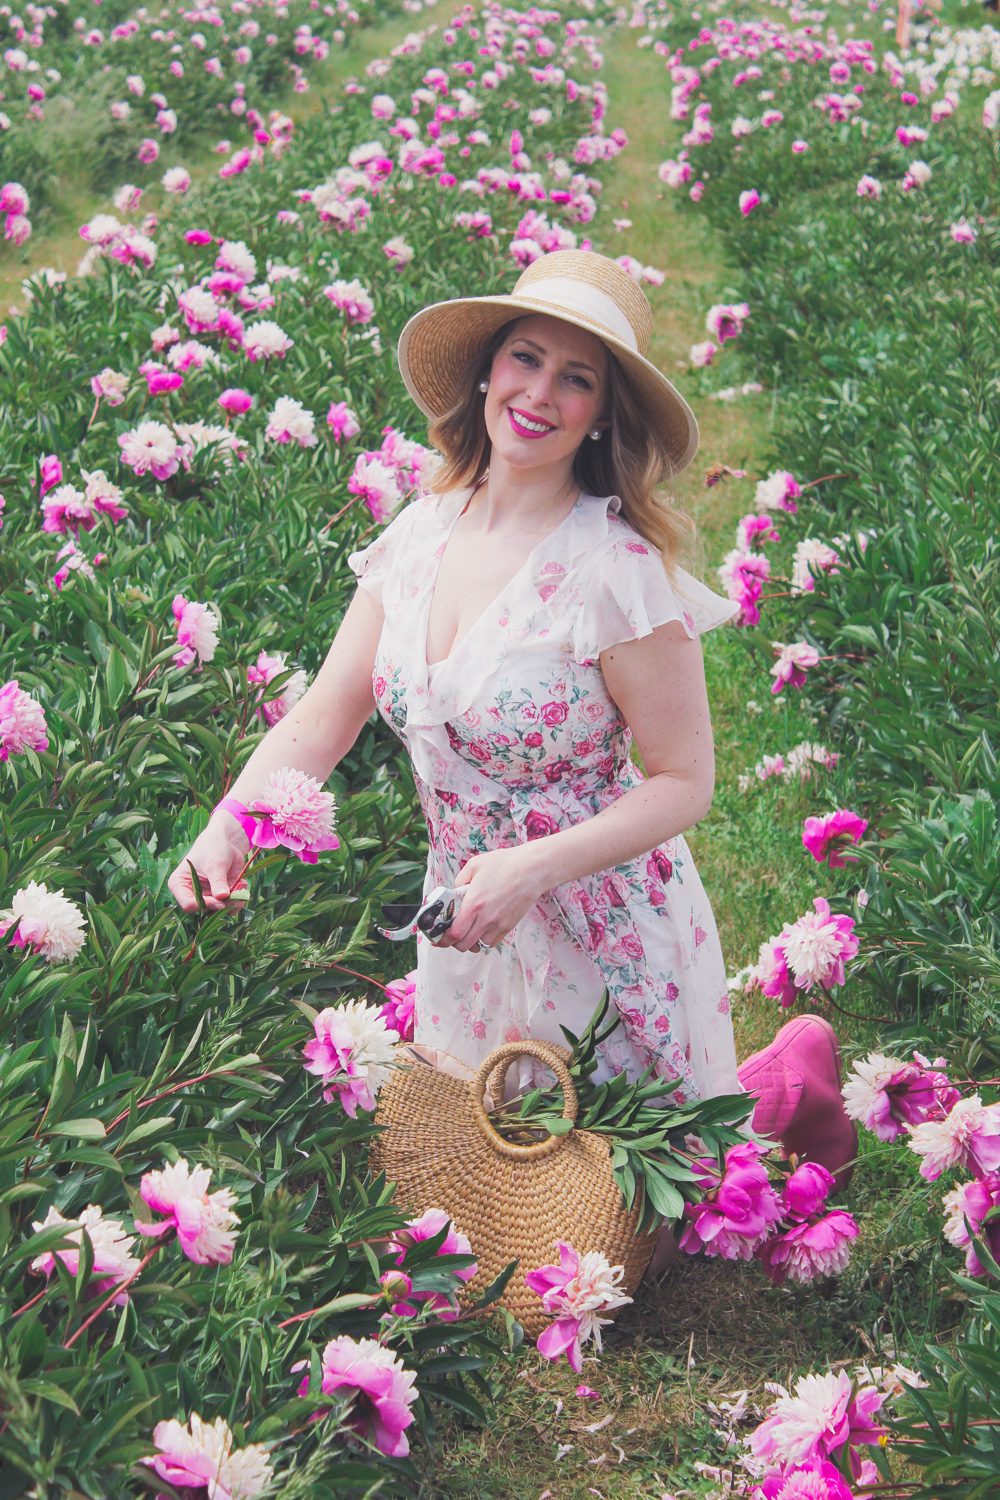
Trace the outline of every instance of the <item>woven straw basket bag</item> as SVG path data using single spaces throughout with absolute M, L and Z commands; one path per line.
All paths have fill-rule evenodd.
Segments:
M 430 1065 L 411 1049 L 406 1067 L 399 1069 L 380 1091 L 376 1122 L 385 1127 L 371 1148 L 370 1166 L 397 1184 L 397 1204 L 416 1215 L 430 1208 L 446 1209 L 456 1229 L 467 1235 L 478 1262 L 478 1275 L 464 1288 L 463 1306 L 475 1301 L 512 1259 L 520 1262 L 498 1303 L 515 1315 L 529 1337 L 537 1336 L 549 1322 L 538 1296 L 525 1287 L 525 1272 L 558 1260 L 555 1242 L 564 1239 L 581 1253 L 603 1251 L 612 1265 L 624 1265 L 623 1291 L 633 1294 L 651 1258 L 657 1233 L 636 1235 L 640 1204 L 628 1214 L 612 1175 L 609 1142 L 598 1134 L 574 1128 L 567 1135 L 522 1145 L 504 1139 L 491 1124 L 483 1099 L 489 1081 L 493 1098 L 501 1099 L 507 1070 L 516 1056 L 531 1055 L 550 1067 L 564 1091 L 563 1118 L 576 1120 L 577 1095 L 565 1063 L 566 1050 L 549 1043 L 525 1041 L 504 1044 L 490 1053 L 474 1076 L 455 1059 L 447 1059 L 464 1078 Z

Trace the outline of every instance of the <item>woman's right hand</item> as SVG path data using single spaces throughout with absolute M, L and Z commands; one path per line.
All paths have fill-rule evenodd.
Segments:
M 222 910 L 234 896 L 247 890 L 246 882 L 239 879 L 249 853 L 249 841 L 241 825 L 230 813 L 223 811 L 215 814 L 168 879 L 168 888 L 184 912 L 194 912 L 199 908 L 192 881 L 191 864 L 199 876 L 204 907 L 210 911 Z

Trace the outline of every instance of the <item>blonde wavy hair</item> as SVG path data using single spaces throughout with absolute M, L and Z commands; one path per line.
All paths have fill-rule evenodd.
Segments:
M 668 575 L 673 573 L 683 546 L 693 541 L 696 532 L 691 519 L 656 492 L 673 474 L 673 465 L 665 448 L 658 442 L 615 354 L 605 346 L 607 361 L 607 396 L 604 415 L 611 425 L 598 443 L 583 441 L 573 460 L 573 473 L 583 492 L 597 496 L 618 494 L 623 518 L 661 553 Z M 494 358 L 521 319 L 515 319 L 501 327 L 467 369 L 463 397 L 429 427 L 430 440 L 444 457 L 427 488 L 438 494 L 479 484 L 488 470 L 492 447 L 486 426 L 480 382 L 489 378 Z

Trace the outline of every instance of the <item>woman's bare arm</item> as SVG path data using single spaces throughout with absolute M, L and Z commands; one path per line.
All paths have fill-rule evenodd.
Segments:
M 228 793 L 247 806 L 257 797 L 269 773 L 289 765 L 323 782 L 353 745 L 374 708 L 372 672 L 383 621 L 382 608 L 367 591 L 358 588 L 315 680 L 296 706 L 269 731 Z M 249 843 L 238 821 L 227 813 L 217 813 L 170 876 L 168 887 L 184 911 L 198 909 L 188 861 L 192 862 L 200 878 L 205 906 L 216 911 L 229 899 L 232 885 L 244 862 Z

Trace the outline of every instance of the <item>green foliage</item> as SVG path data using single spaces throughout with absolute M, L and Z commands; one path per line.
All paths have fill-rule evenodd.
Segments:
M 436 181 L 396 174 L 374 200 L 363 232 L 342 235 L 296 196 L 335 173 L 374 131 L 370 95 L 385 85 L 407 100 L 431 64 L 459 61 L 441 38 L 426 37 L 392 62 L 389 77 L 317 110 L 285 151 L 179 201 L 157 232 L 157 262 L 149 270 L 102 259 L 92 275 L 50 287 L 39 277 L 25 316 L 10 320 L 0 355 L 0 486 L 6 498 L 0 560 L 0 683 L 13 678 L 45 708 L 49 749 L 15 755 L 0 767 L 0 908 L 32 880 L 62 891 L 84 911 L 86 944 L 71 964 L 3 946 L 0 974 L 0 1497 L 145 1494 L 157 1421 L 225 1418 L 240 1444 L 268 1443 L 280 1493 L 295 1497 L 413 1493 L 415 1468 L 354 1441 L 350 1403 L 319 1394 L 319 1351 L 332 1337 L 380 1337 L 417 1376 L 419 1425 L 432 1438 L 440 1406 L 481 1421 L 485 1362 L 495 1344 L 481 1327 L 491 1299 L 455 1321 L 391 1316 L 377 1280 L 392 1264 L 386 1242 L 402 1220 L 388 1183 L 365 1174 L 371 1116 L 350 1120 L 302 1070 L 315 1010 L 358 993 L 376 1001 L 400 962 L 399 950 L 370 936 L 372 910 L 420 889 L 426 842 L 406 757 L 384 726 L 371 724 L 332 775 L 340 847 L 314 867 L 273 853 L 253 863 L 251 899 L 221 912 L 179 913 L 165 880 L 262 738 L 261 703 L 275 698 L 296 668 L 316 672 L 355 586 L 346 558 L 376 531 L 371 514 L 346 486 L 359 453 L 379 447 L 386 424 L 413 429 L 413 409 L 395 369 L 394 343 L 406 319 L 428 300 L 509 285 L 507 242 L 523 209 L 510 193 L 490 204 L 496 234 L 472 239 L 451 220 L 471 199 Z M 121 1307 L 93 1287 L 93 1243 L 84 1235 L 76 1275 L 59 1262 L 46 1282 L 30 1265 L 44 1251 L 72 1249 L 62 1229 L 34 1231 L 52 1208 L 69 1221 L 93 1203 L 126 1227 L 150 1217 L 138 1194 L 143 1175 L 181 1157 L 212 1170 L 211 1189 L 230 1188 L 241 1225 L 231 1266 L 197 1266 L 169 1238 L 138 1243 L 150 1256 Z M 272 276 L 274 304 L 261 307 L 295 341 L 287 358 L 253 364 L 218 337 L 203 339 L 212 356 L 167 403 L 151 401 L 139 366 L 152 355 L 152 331 L 170 319 L 185 333 L 176 293 L 211 272 L 216 251 L 187 244 L 185 230 L 208 225 L 215 238 L 244 241 L 263 281 L 270 267 L 295 267 L 299 278 Z M 223 386 L 243 384 L 255 399 L 240 457 L 210 444 L 163 482 L 122 465 L 118 438 L 144 420 L 214 422 Z M 68 484 L 100 469 L 122 484 L 129 519 L 76 538 L 88 566 L 53 587 L 62 537 L 41 530 L 39 464 L 48 453 L 60 458 Z M 591 120 L 588 88 L 574 104 L 553 89 L 551 121 L 535 130 L 525 117 L 540 95 L 527 66 L 518 62 L 482 99 L 477 124 L 498 142 L 520 121 L 532 152 L 570 154 Z M 222 625 L 213 660 L 181 668 L 171 606 L 176 593 L 210 604 Z M 316 413 L 319 440 L 313 448 L 265 440 L 263 414 L 285 395 Z M 465 1258 L 438 1256 L 431 1241 L 406 1255 L 415 1292 L 452 1293 Z M 321 289 L 338 275 L 372 287 L 378 326 L 350 329 Z M 323 421 L 329 403 L 347 399 L 362 423 L 359 439 L 338 444 Z M 129 378 L 124 404 L 95 403 L 89 380 L 107 366 Z M 247 675 L 261 653 L 288 653 L 288 669 L 262 690 Z M 412 266 L 390 270 L 381 245 L 400 234 L 419 252 Z M 213 105 L 212 85 L 190 78 L 203 113 Z M 492 148 L 477 145 L 467 170 L 495 163 Z M 309 1367 L 310 1394 L 298 1396 L 300 1360 Z M 289 43 L 300 12 L 291 11 L 280 34 Z M 82 51 L 79 78 L 88 78 L 94 53 Z
M 860 964 L 887 1003 L 909 1010 L 962 995 L 982 1006 L 996 1003 L 1000 973 L 996 900 L 997 712 L 1000 701 L 1000 572 L 997 565 L 1000 392 L 995 377 L 1000 239 L 994 204 L 999 144 L 970 108 L 934 124 L 919 150 L 934 174 L 923 189 L 902 193 L 897 186 L 914 154 L 894 136 L 904 111 L 886 69 L 864 77 L 863 126 L 818 112 L 816 67 L 764 52 L 760 87 L 773 90 L 782 124 L 764 129 L 757 119 L 734 153 L 730 127 L 734 115 L 757 108 L 731 81 L 732 64 L 705 76 L 698 97 L 711 101 L 714 139 L 692 151 L 692 168 L 708 185 L 696 212 L 707 213 L 739 269 L 731 292 L 752 308 L 742 339 L 744 357 L 780 396 L 773 460 L 805 483 L 829 476 L 801 499 L 797 516 L 783 516 L 770 584 L 778 595 L 787 588 L 791 551 L 800 538 L 821 537 L 840 553 L 840 571 L 815 577 L 815 590 L 767 602 L 766 638 L 809 641 L 824 660 L 802 691 L 835 743 L 851 750 L 860 806 L 882 838 L 870 871 Z M 962 216 L 979 228 L 975 245 L 953 243 L 948 226 Z M 755 183 L 763 203 L 746 218 L 736 211 L 739 192 Z M 880 200 L 858 199 L 857 182 L 867 173 L 885 184 Z M 669 29 L 670 42 L 687 44 L 695 26 L 686 20 Z M 810 143 L 801 157 L 788 149 L 796 136 Z

